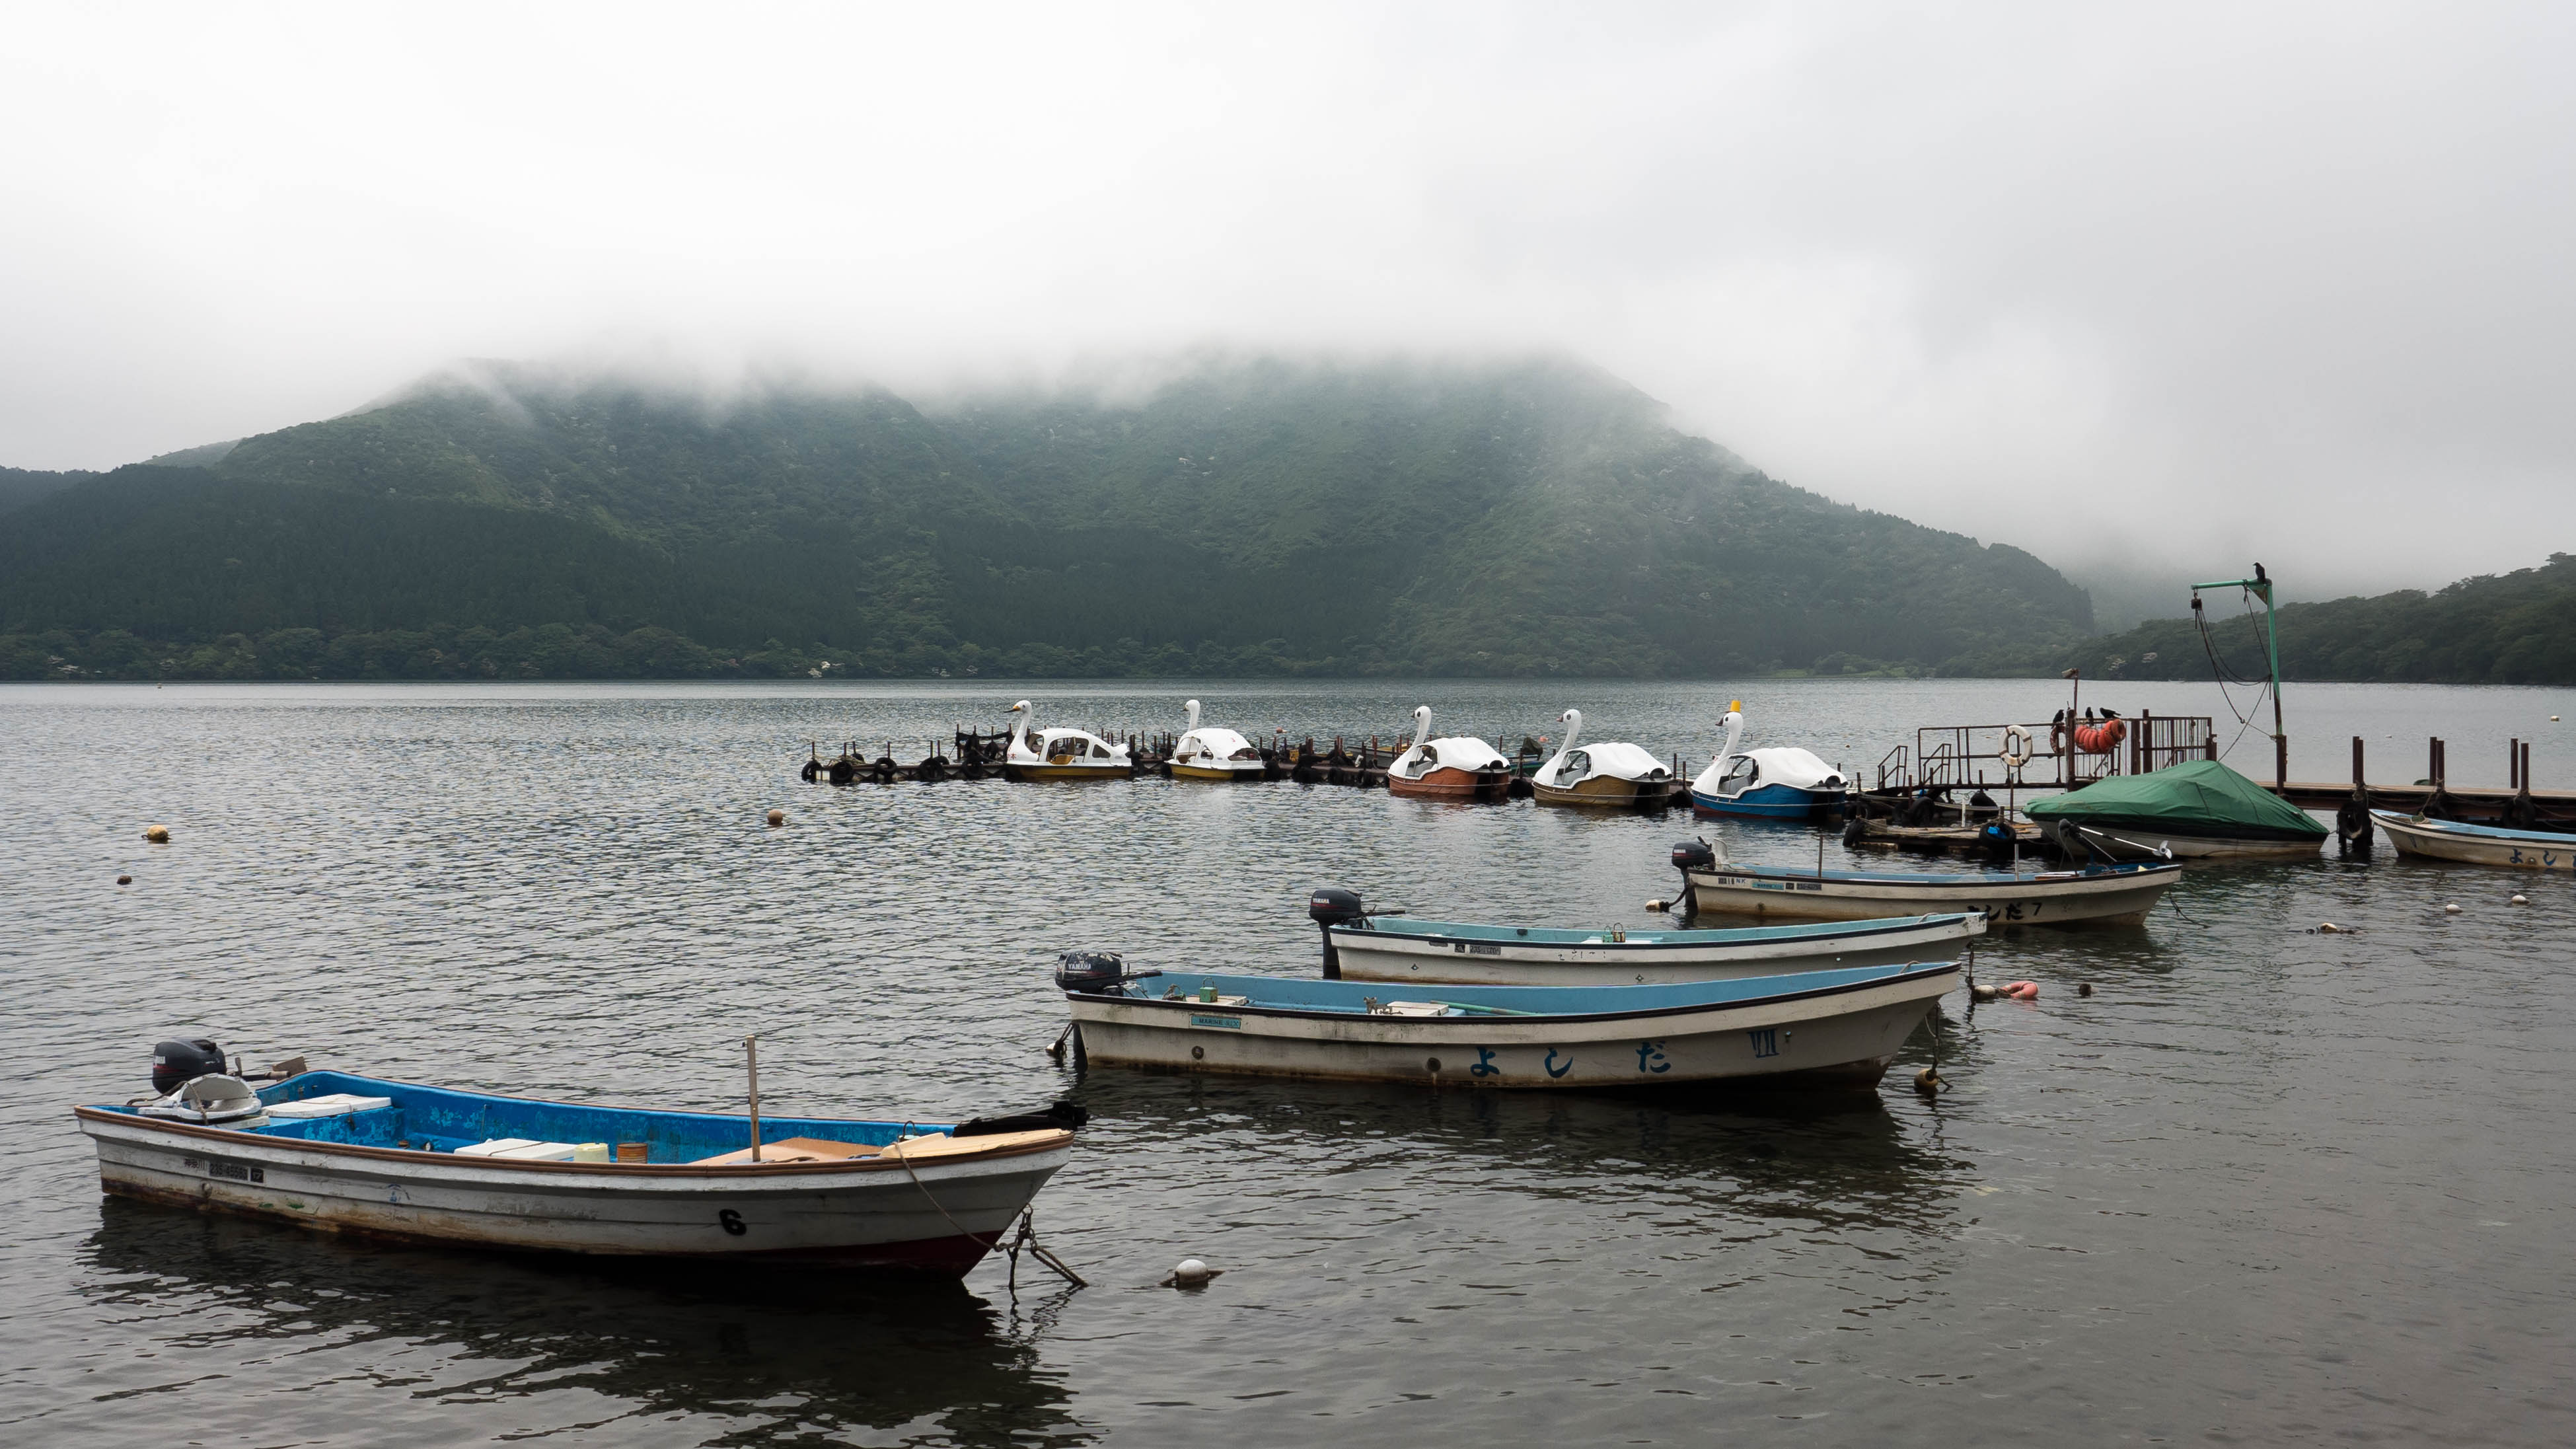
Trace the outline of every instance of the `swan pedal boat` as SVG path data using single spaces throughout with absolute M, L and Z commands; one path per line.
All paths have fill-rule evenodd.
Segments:
M 2059 924 L 2140 924 L 2184 869 L 2173 863 L 2115 864 L 2025 875 L 2001 871 L 1946 874 L 1819 871 L 1720 863 L 1686 868 L 1685 911 L 1734 913 L 1808 920 L 1862 920 L 1904 912 L 1977 912 L 1992 925 Z
M 1133 778 L 1134 764 L 1126 744 L 1110 742 L 1088 732 L 1069 728 L 1032 730 L 1033 706 L 1025 700 L 1015 703 L 1010 712 L 1018 716 L 1004 753 L 1005 777 L 1015 781 L 1073 780 Z
M 2526 830 L 2433 819 L 2374 809 L 2370 814 L 2403 856 L 2474 864 L 2554 871 L 2576 871 L 2576 834 Z
M 1512 777 L 1512 763 L 1489 743 L 1474 737 L 1427 739 L 1432 713 L 1427 705 L 1414 710 L 1416 729 L 1410 745 L 1389 766 L 1385 775 L 1389 793 L 1400 797 L 1469 800 L 1507 800 Z
M 1694 816 L 1705 818 L 1728 816 L 1799 819 L 1843 806 L 1849 789 L 1846 780 L 1836 769 L 1805 748 L 1788 747 L 1736 750 L 1745 725 L 1738 700 L 1724 717 L 1726 739 L 1709 765 L 1691 783 L 1689 792 Z
M 1482 925 L 1388 916 L 1365 916 L 1357 923 L 1324 927 L 1332 950 L 1326 974 L 1350 981 L 1524 985 L 1627 985 L 1732 979 L 1858 966 L 1953 959 L 1989 926 L 1983 913 L 1949 913 L 1890 919 L 1714 929 L 1576 929 Z
M 1174 779 L 1227 782 L 1266 780 L 1266 764 L 1258 748 L 1236 730 L 1200 726 L 1201 702 L 1194 699 L 1185 702 L 1188 725 L 1177 742 L 1169 765 Z
M 1558 751 L 1530 778 L 1534 797 L 1542 805 L 1613 808 L 1666 805 L 1670 801 L 1672 776 L 1666 765 L 1634 743 L 1609 742 L 1577 747 L 1584 719 L 1580 710 L 1566 710 L 1558 721 L 1568 727 Z
M 762 1116 L 762 1161 L 750 1161 L 748 1117 L 569 1104 L 314 1070 L 257 1091 L 268 1110 L 245 1127 L 207 1126 L 144 1115 L 135 1105 L 76 1106 L 78 1127 L 93 1139 L 107 1194 L 381 1237 L 505 1249 L 878 1269 L 956 1276 L 972 1269 L 1069 1156 L 1075 1134 L 1062 1128 L 954 1137 L 951 1124 Z M 622 1144 L 644 1161 L 570 1161 L 580 1144 Z M 285 1116 L 313 1098 L 326 1115 Z
M 1229 974 L 1163 973 L 1066 993 L 1081 1052 L 1091 1062 L 1160 1070 L 1403 1082 L 1499 1089 L 1620 1088 L 1720 1082 L 1873 1087 L 1938 997 L 1962 979 L 1956 962 L 1928 962 L 1679 984 L 1606 986 L 1449 986 L 1414 988 L 1424 999 L 1383 999 L 1388 988 L 1355 982 Z

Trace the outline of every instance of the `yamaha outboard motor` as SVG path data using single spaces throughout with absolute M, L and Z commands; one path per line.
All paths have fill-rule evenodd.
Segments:
M 151 1080 L 155 1093 L 166 1096 L 197 1077 L 226 1071 L 225 1057 L 216 1041 L 208 1039 L 162 1041 L 154 1047 Z
M 1695 839 L 1674 843 L 1670 852 L 1671 863 L 1682 875 L 1682 887 L 1675 900 L 1674 911 L 1687 918 L 1696 914 L 1696 899 L 1689 873 L 1694 870 L 1713 870 L 1718 860 L 1716 849 L 1706 840 Z
M 1309 915 L 1318 925 L 1323 937 L 1322 977 L 1333 981 L 1341 978 L 1340 964 L 1331 933 L 1334 926 L 1356 926 L 1365 922 L 1368 914 L 1361 897 L 1355 892 L 1340 887 L 1318 887 L 1310 897 Z
M 1118 952 L 1076 952 L 1060 953 L 1053 973 L 1056 985 L 1064 991 L 1094 994 L 1115 994 L 1129 978 L 1123 958 Z

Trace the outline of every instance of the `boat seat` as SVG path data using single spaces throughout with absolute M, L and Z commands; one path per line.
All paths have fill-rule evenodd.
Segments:
M 497 1159 L 543 1161 L 574 1161 L 578 1150 L 578 1144 L 539 1141 L 531 1139 L 502 1138 L 455 1148 L 455 1155 L 475 1156 Z
M 1385 1001 L 1378 1009 L 1378 1014 L 1411 1017 L 1433 1017 L 1451 1015 L 1453 1010 L 1445 1002 Z
M 805 1137 L 796 1137 L 761 1144 L 760 1155 L 761 1164 L 832 1161 L 877 1155 L 882 1149 L 871 1145 Z M 751 1149 L 746 1147 L 732 1152 L 695 1160 L 690 1165 L 719 1165 L 746 1164 L 752 1162 Z

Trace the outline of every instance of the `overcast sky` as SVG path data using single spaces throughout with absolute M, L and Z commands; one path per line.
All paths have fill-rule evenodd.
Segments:
M 724 369 L 785 359 L 917 390 L 961 374 L 1190 347 L 1569 351 L 1621 374 L 1775 476 L 1844 499 L 2087 565 L 2231 576 L 2256 556 L 2299 581 L 2373 590 L 2529 565 L 2576 538 L 2576 6 L 1673 6 L 500 6 L 14 7 L 0 55 L 0 464 L 93 468 L 343 411 L 455 358 L 671 355 Z

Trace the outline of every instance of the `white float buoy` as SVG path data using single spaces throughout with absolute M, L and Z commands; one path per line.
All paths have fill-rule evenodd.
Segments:
M 1188 1287 L 1203 1286 L 1220 1273 L 1201 1260 L 1195 1257 L 1182 1259 L 1164 1281 L 1165 1286 Z
M 169 843 L 171 836 L 168 826 L 160 824 L 151 824 L 146 827 L 142 836 L 147 842 L 157 844 Z
M 1669 903 L 1661 899 L 1651 899 L 1645 903 L 1645 908 L 1651 912 L 1658 912 L 1666 910 Z
M 2529 903 L 2527 897 L 2518 893 L 2510 897 L 2509 904 L 2517 906 L 2527 905 Z
M 2345 929 L 2335 923 L 2328 921 L 2320 924 L 2316 929 L 2317 933 L 2324 934 L 2342 933 Z
M 2456 903 L 2447 903 L 2443 908 L 2445 914 L 2456 914 L 2462 912 L 2462 907 Z

